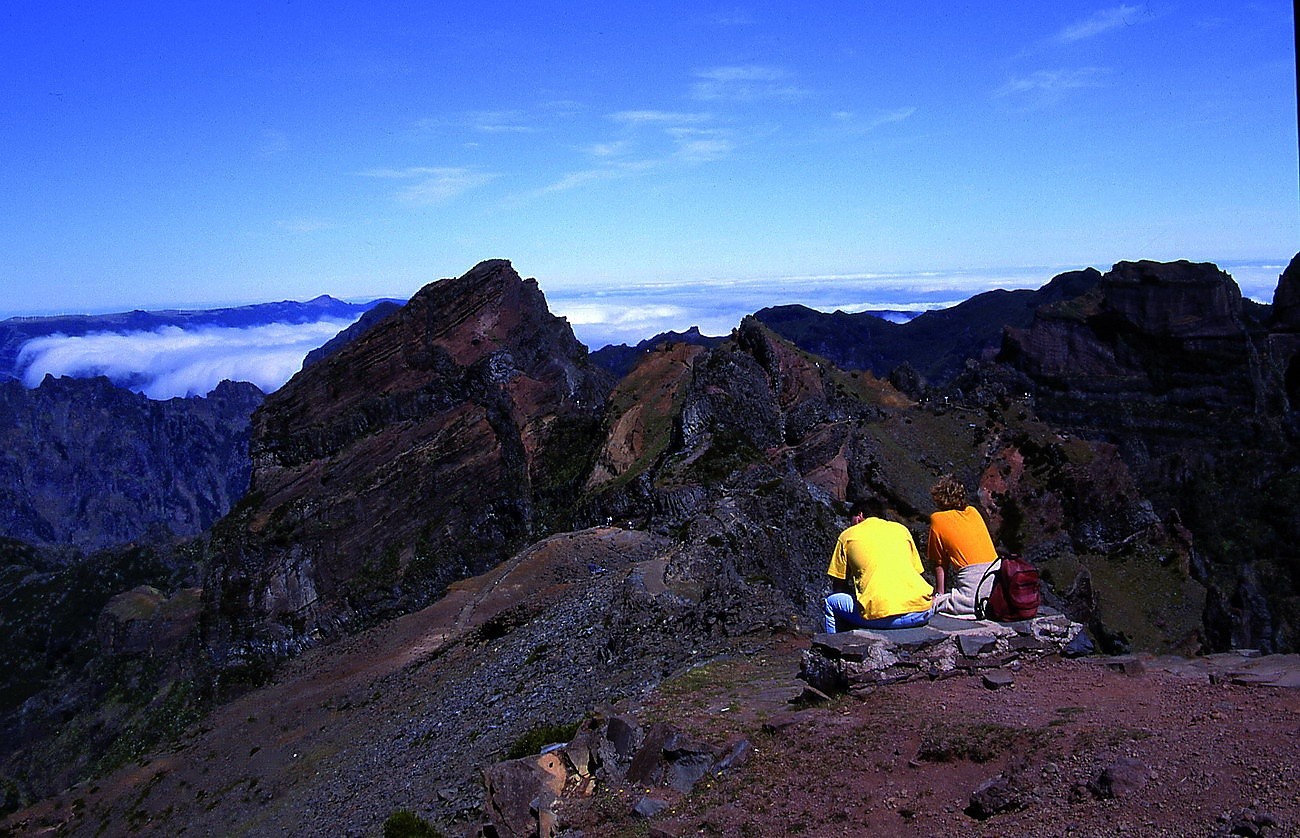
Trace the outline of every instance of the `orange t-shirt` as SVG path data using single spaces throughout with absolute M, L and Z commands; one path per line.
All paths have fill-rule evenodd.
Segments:
M 972 506 L 968 506 L 963 510 L 945 510 L 932 513 L 930 520 L 930 528 L 927 546 L 927 558 L 937 565 L 941 564 L 954 569 L 976 564 L 991 562 L 997 558 L 997 553 L 983 519 L 978 511 Z

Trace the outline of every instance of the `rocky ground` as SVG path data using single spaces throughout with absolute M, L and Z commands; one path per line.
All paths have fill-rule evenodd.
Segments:
M 761 656 L 715 662 L 712 677 L 692 676 L 699 689 L 665 688 L 639 712 L 674 720 L 691 734 L 713 742 L 744 737 L 754 746 L 750 760 L 655 815 L 649 835 L 845 835 L 1114 836 L 1296 835 L 1300 833 L 1299 769 L 1300 692 L 1292 688 L 1235 684 L 1231 660 L 1195 667 L 1168 658 L 1112 669 L 1105 658 L 1038 660 L 1014 673 L 1012 686 L 992 690 L 977 676 L 903 683 L 801 710 L 781 709 L 756 698 L 749 685 L 781 674 L 789 664 L 789 651 L 778 646 Z M 646 835 L 633 815 L 605 820 L 589 815 L 589 835 Z M 1298 661 L 1292 657 L 1285 666 L 1294 677 Z
M 1020 665 L 1010 685 L 992 689 L 977 675 L 908 682 L 808 706 L 789 703 L 801 690 L 794 677 L 810 638 L 794 632 L 738 640 L 665 677 L 646 671 L 646 681 L 573 711 L 619 712 L 645 729 L 662 721 L 721 751 L 749 744 L 738 764 L 698 782 L 687 796 L 659 786 L 649 791 L 659 810 L 647 818 L 633 812 L 648 790 L 624 786 L 558 804 L 562 827 L 571 835 L 599 836 L 940 834 L 989 836 L 1300 835 L 1300 690 L 1264 684 L 1295 683 L 1300 663 L 1295 657 L 1129 658 L 1045 659 Z M 468 834 L 478 823 L 480 767 L 504 756 L 506 744 L 492 740 L 492 718 L 526 710 L 529 688 L 514 696 L 448 696 L 439 670 L 472 666 L 487 626 L 518 604 L 509 570 L 467 582 L 436 606 L 340 644 L 305 654 L 273 684 L 223 707 L 187 736 L 180 747 L 15 815 L 3 825 L 8 834 L 380 835 L 385 817 L 404 807 L 437 822 L 448 835 Z M 593 531 L 591 549 L 646 550 L 619 531 Z M 542 550 L 521 560 L 526 573 L 562 574 Z M 531 661 L 525 685 L 546 684 L 553 664 Z

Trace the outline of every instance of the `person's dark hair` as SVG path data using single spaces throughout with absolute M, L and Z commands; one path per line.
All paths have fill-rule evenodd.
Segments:
M 883 500 L 875 496 L 867 496 L 853 501 L 850 508 L 851 515 L 855 516 L 860 514 L 866 517 L 884 517 L 886 510 Z
M 940 511 L 964 509 L 968 505 L 966 489 L 963 484 L 952 475 L 948 474 L 942 476 L 930 489 L 931 498 Z

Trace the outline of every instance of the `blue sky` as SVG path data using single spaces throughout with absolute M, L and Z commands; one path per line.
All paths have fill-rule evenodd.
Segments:
M 556 301 L 597 324 L 618 314 L 598 304 L 613 289 L 641 289 L 649 312 L 662 288 L 728 296 L 731 282 L 797 298 L 815 277 L 819 295 L 840 283 L 864 304 L 877 275 L 951 276 L 954 301 L 1008 270 L 1028 272 L 1035 287 L 1059 270 L 1140 258 L 1249 263 L 1269 282 L 1300 246 L 1292 9 L 1282 2 L 1057 2 L 585 3 L 83 2 L 9 0 L 0 11 L 0 141 L 7 181 L 0 193 L 0 315 L 211 305 L 315 297 L 407 297 L 429 280 L 462 273 L 483 258 L 507 257 Z

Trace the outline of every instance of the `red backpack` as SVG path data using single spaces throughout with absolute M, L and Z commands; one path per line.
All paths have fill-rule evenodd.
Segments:
M 1036 616 L 1041 600 L 1039 588 L 1039 573 L 1031 563 L 1018 556 L 1010 555 L 1001 558 L 986 571 L 977 587 L 976 618 L 1003 622 L 1029 619 Z M 988 596 L 982 598 L 977 595 L 991 574 L 994 581 Z

